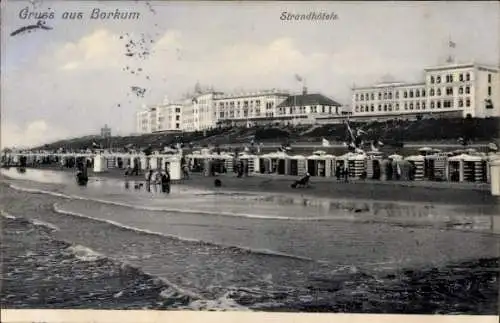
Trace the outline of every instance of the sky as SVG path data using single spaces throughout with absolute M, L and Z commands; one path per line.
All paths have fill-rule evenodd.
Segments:
M 125 135 L 135 132 L 135 114 L 142 106 L 162 103 L 165 97 L 174 102 L 193 89 L 196 83 L 229 93 L 274 88 L 300 92 L 301 88 L 294 75 L 303 77 L 310 92 L 321 93 L 344 104 L 350 104 L 351 86 L 368 86 L 386 80 L 417 82 L 422 80 L 424 67 L 441 65 L 451 50 L 457 61 L 500 65 L 500 2 L 495 2 L 260 2 L 225 2 L 85 1 L 12 1 L 2 1 L 1 86 L 1 147 L 38 145 L 69 137 L 98 134 L 105 123 L 111 127 L 113 134 Z M 24 19 L 20 11 L 25 8 L 33 13 L 54 12 L 54 19 L 46 19 L 46 26 L 54 28 L 9 36 L 20 27 L 36 23 L 39 18 Z M 312 12 L 336 13 L 338 19 L 325 21 L 284 21 L 280 19 L 282 12 L 305 14 Z M 90 19 L 90 13 L 96 8 L 104 12 L 116 11 L 141 13 L 138 20 Z M 147 57 L 127 56 L 126 44 L 130 39 L 136 43 L 145 38 Z M 82 19 L 62 19 L 65 13 L 83 13 Z M 146 89 L 143 98 L 132 91 L 133 86 Z M 457 46 L 453 49 L 448 48 L 450 38 Z

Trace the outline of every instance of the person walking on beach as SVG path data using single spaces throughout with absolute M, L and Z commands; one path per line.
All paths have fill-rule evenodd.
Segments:
M 167 169 L 161 176 L 161 188 L 163 193 L 170 193 L 170 175 Z
M 185 165 L 182 165 L 183 174 L 183 178 L 185 179 L 189 179 L 189 168 L 187 164 L 183 164 Z
M 145 179 L 146 185 L 146 189 L 149 193 L 151 190 L 151 181 L 153 177 L 153 170 L 150 169 L 150 170 L 146 172 Z

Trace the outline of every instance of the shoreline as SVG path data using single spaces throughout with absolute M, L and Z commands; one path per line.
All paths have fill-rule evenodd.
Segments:
M 420 182 L 392 181 L 358 180 L 347 182 L 337 181 L 335 177 L 311 177 L 310 188 L 291 189 L 290 184 L 299 177 L 280 175 L 254 174 L 247 177 L 238 178 L 235 174 L 224 174 L 213 177 L 195 173 L 190 175 L 190 179 L 180 181 L 172 185 L 183 185 L 197 188 L 214 189 L 214 181 L 216 177 L 223 183 L 220 189 L 241 192 L 257 192 L 293 195 L 308 198 L 345 199 L 350 199 L 368 201 L 394 201 L 410 203 L 433 203 L 466 206 L 475 205 L 498 209 L 500 198 L 490 194 L 490 184 L 436 182 L 424 181 Z M 105 172 L 96 173 L 89 169 L 89 177 L 144 181 L 143 175 L 125 177 L 123 169 L 109 169 Z M 74 171 L 74 169 L 55 167 L 40 167 L 33 170 L 45 170 L 68 173 Z
M 8 282 L 4 301 L 11 308 L 91 308 L 99 304 L 99 308 L 114 309 L 127 309 L 140 308 L 168 310 L 176 309 L 197 310 L 232 310 L 222 306 L 221 299 L 209 299 L 208 304 L 200 306 L 187 296 L 172 290 L 172 286 L 153 275 L 148 274 L 138 267 L 118 262 L 94 249 L 96 244 L 83 244 L 79 239 L 67 241 L 58 236 L 58 229 L 52 229 L 43 224 L 34 224 L 32 216 L 21 217 L 14 211 L 14 218 L 4 219 L 8 245 L 2 245 L 8 252 L 9 271 Z M 455 261 L 435 267 L 422 268 L 404 267 L 375 276 L 364 271 L 348 274 L 342 273 L 324 280 L 311 280 L 311 293 L 333 293 L 334 303 L 327 298 L 319 300 L 314 299 L 299 301 L 292 299 L 282 303 L 278 302 L 269 306 L 259 305 L 258 299 L 249 300 L 244 288 L 231 298 L 232 303 L 240 306 L 251 305 L 250 310 L 256 312 L 310 312 L 339 313 L 344 311 L 366 313 L 443 314 L 475 313 L 495 315 L 498 311 L 496 307 L 497 301 L 498 257 L 482 258 Z M 104 230 L 122 234 L 122 230 L 105 223 L 91 221 L 91 226 L 95 229 L 88 231 L 94 234 Z M 351 294 L 350 284 L 362 287 L 363 295 Z M 143 238 L 135 232 L 127 231 L 131 238 L 130 245 Z M 84 278 L 87 282 L 84 289 L 75 294 L 76 285 Z M 36 265 L 40 268 L 33 274 L 33 259 L 46 260 Z M 64 231 L 68 227 L 79 227 L 68 223 L 55 223 Z M 28 286 L 16 285 L 21 277 L 30 282 Z M 164 246 L 165 238 L 157 238 L 158 242 Z M 75 223 L 88 220 L 72 218 Z M 474 285 L 467 287 L 470 280 L 477 281 Z M 25 235 L 16 234 L 19 230 L 26 231 Z M 94 239 L 107 239 L 97 234 Z M 22 246 L 22 248 L 8 248 L 13 245 Z M 338 293 L 332 292 L 331 288 L 338 289 Z M 438 285 L 440 292 L 433 292 Z M 206 308 L 211 303 L 217 306 Z M 26 299 L 31 290 L 33 295 Z M 53 288 L 60 285 L 64 288 Z

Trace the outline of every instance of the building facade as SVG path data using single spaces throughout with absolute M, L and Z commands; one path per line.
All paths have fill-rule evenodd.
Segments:
M 469 116 L 482 118 L 500 116 L 500 88 L 499 69 L 475 64 L 452 64 L 444 66 L 424 69 L 424 82 L 415 84 L 395 83 L 381 84 L 369 87 L 355 88 L 352 94 L 353 117 L 412 117 L 428 115 L 440 115 L 465 117 Z
M 256 124 L 267 123 L 273 120 L 277 117 L 277 106 L 287 99 L 289 95 L 285 90 L 273 90 L 250 93 L 232 94 L 228 95 L 224 94 L 220 94 L 216 96 L 214 101 L 215 105 L 214 114 L 214 118 L 219 125 L 242 125 L 251 126 Z
M 149 122 L 151 121 L 150 116 L 150 109 L 148 108 L 144 108 L 144 110 L 136 112 L 136 131 L 138 134 L 151 133 L 152 131 L 153 125 Z
M 182 120 L 181 127 L 182 131 L 189 132 L 207 130 L 216 126 L 217 118 L 215 111 L 216 102 L 215 101 L 215 97 L 222 93 L 210 91 L 212 92 L 198 94 L 190 98 L 186 99 L 182 102 L 181 113 L 182 113 L 181 120 Z
M 182 131 L 182 104 L 172 104 L 165 104 L 158 107 L 157 120 L 158 127 L 157 131 Z
M 321 119 L 327 117 L 341 117 L 342 113 L 341 104 L 321 94 L 308 94 L 306 89 L 304 88 L 302 95 L 292 95 L 277 106 L 277 114 L 275 120 L 283 124 L 290 124 L 294 125 L 303 124 L 316 124 L 318 119 Z
M 334 101 L 320 94 L 314 94 L 290 95 L 287 91 L 274 89 L 260 92 L 233 94 L 226 94 L 219 92 L 211 91 L 194 95 L 176 104 L 172 103 L 147 107 L 137 113 L 137 133 L 148 133 L 162 131 L 182 131 L 189 132 L 206 130 L 221 126 L 252 126 L 260 124 L 310 124 L 315 123 L 316 118 L 341 115 L 341 105 Z

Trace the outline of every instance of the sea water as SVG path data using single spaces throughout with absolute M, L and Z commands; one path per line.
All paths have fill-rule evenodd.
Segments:
M 131 308 L 248 309 L 265 310 L 445 313 L 494 311 L 498 286 L 498 236 L 490 232 L 492 215 L 478 214 L 450 205 L 407 204 L 359 200 L 349 201 L 307 198 L 290 195 L 232 192 L 221 189 L 196 189 L 187 185 L 174 185 L 170 194 L 134 189 L 133 181 L 126 189 L 123 180 L 92 178 L 87 187 L 78 187 L 69 173 L 34 170 L 21 174 L 12 169 L 3 171 L 1 206 L 5 222 L 4 233 L 10 243 L 3 247 L 9 263 L 3 275 L 7 294 L 1 294 L 4 304 L 20 307 L 91 307 L 98 303 L 107 308 Z M 28 300 L 18 282 L 20 277 L 32 282 L 31 288 L 42 291 Z M 427 295 L 433 284 L 447 290 L 437 292 L 437 301 Z M 86 294 L 70 296 L 78 284 L 86 284 Z M 475 288 L 465 287 L 472 274 L 479 283 Z M 109 284 L 99 285 L 105 276 L 109 276 Z M 46 289 L 47 281 L 52 281 L 52 289 Z M 420 302 L 409 301 L 420 296 Z

